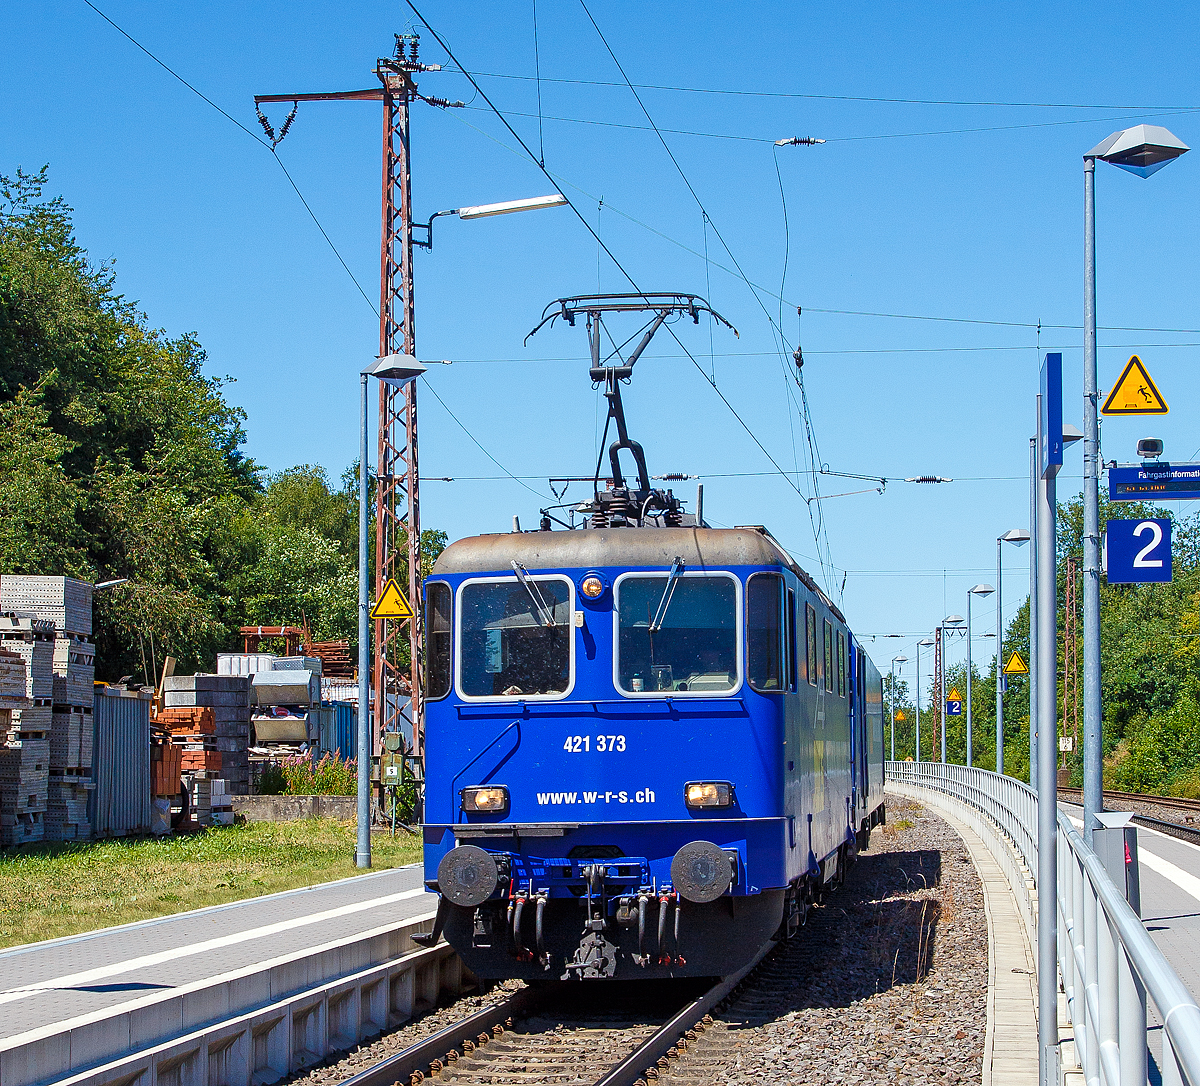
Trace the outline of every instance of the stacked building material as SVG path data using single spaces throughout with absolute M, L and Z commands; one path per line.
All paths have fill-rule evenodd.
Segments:
M 91 835 L 86 813 L 87 793 L 94 787 L 92 776 L 95 652 L 92 615 L 93 585 L 66 577 L 5 575 L 0 578 L 0 610 L 11 614 L 0 618 L 0 644 L 22 639 L 30 646 L 30 707 L 14 717 L 14 727 L 29 735 L 41 733 L 48 742 L 48 808 L 45 822 L 47 839 L 72 839 Z M 49 653 L 48 675 L 44 660 Z
M 0 842 L 7 846 L 37 842 L 44 838 L 48 791 L 49 763 L 49 736 L 51 720 L 50 693 L 52 689 L 53 626 L 34 616 L 0 615 L 0 649 L 3 653 L 5 678 L 1 685 L 10 695 L 0 701 L 0 731 L 5 741 L 0 753 Z
M 225 779 L 232 794 L 249 794 L 248 742 L 249 732 L 251 675 L 197 674 L 167 677 L 164 687 L 165 714 L 172 709 L 203 708 L 211 710 L 213 733 L 195 731 L 184 745 L 184 772 L 204 771 Z M 188 745 L 199 749 L 188 750 Z
M 324 677 L 336 679 L 353 679 L 356 666 L 349 653 L 349 643 L 345 641 L 328 641 L 326 642 L 309 643 L 304 647 L 310 655 L 320 658 L 322 662 L 322 673 Z
M 15 611 L 49 620 L 55 629 L 85 638 L 92 637 L 92 609 L 93 587 L 90 583 L 66 577 L 9 575 L 0 576 L 0 612 Z
M 153 794 L 157 797 L 173 797 L 180 794 L 181 783 L 180 779 L 183 768 L 184 752 L 183 747 L 172 742 L 156 743 L 152 750 L 152 758 L 151 762 Z
M 232 798 L 230 794 L 228 782 L 216 773 L 200 771 L 191 778 L 191 803 L 192 817 L 198 826 L 233 825 Z
M 188 773 L 199 771 L 220 771 L 222 762 L 221 754 L 216 745 L 216 724 L 213 706 L 175 706 L 160 710 L 155 723 L 169 732 L 171 739 L 171 749 L 177 753 L 181 772 Z

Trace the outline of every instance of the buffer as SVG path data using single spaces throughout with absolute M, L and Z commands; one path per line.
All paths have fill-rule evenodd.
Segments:
M 1138 356 L 1133 355 L 1100 410 L 1106 415 L 1167 414 L 1169 407 Z
M 371 619 L 376 620 L 386 619 L 397 620 L 406 620 L 414 618 L 412 608 L 397 584 L 394 578 L 389 578 L 382 593 L 370 614 Z

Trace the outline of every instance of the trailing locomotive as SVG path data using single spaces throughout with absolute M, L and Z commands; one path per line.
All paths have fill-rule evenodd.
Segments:
M 618 384 L 666 316 L 710 310 L 691 295 L 560 299 L 556 316 L 586 315 L 593 338 L 593 379 L 604 382 L 618 436 L 610 450 L 611 480 L 579 509 L 590 517 L 583 529 L 520 532 L 464 538 L 445 549 L 425 582 L 426 698 L 425 877 L 440 897 L 436 927 L 481 978 L 640 978 L 727 975 L 746 965 L 773 936 L 794 934 L 808 905 L 836 881 L 884 817 L 882 678 L 833 605 L 763 526 L 711 529 L 668 491 L 652 489 L 641 450 L 626 434 Z M 601 366 L 597 344 L 603 313 L 649 308 L 656 323 L 623 366 Z M 637 480 L 625 481 L 619 461 L 623 450 L 636 462 Z

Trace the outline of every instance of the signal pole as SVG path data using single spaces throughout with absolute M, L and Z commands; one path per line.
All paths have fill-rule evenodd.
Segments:
M 375 513 L 375 592 L 379 595 L 390 578 L 406 587 L 413 618 L 406 620 L 375 620 L 372 668 L 375 710 L 374 742 L 386 731 L 399 730 L 402 681 L 406 672 L 412 699 L 413 751 L 419 767 L 423 767 L 421 565 L 416 387 L 412 381 L 400 390 L 380 380 Z M 418 60 L 418 35 L 397 35 L 393 56 L 378 59 L 374 72 L 381 86 L 357 91 L 255 95 L 255 103 L 318 101 L 377 101 L 383 104 L 379 334 L 379 356 L 415 353 L 409 106 L 414 98 L 441 107 L 457 104 L 419 94 L 414 78 L 417 73 L 442 70 L 440 65 L 423 65 Z M 282 126 L 278 139 L 260 112 L 259 118 L 274 147 L 291 123 Z M 409 664 L 403 667 L 401 650 L 407 640 Z M 374 752 L 369 750 L 358 755 L 369 758 Z

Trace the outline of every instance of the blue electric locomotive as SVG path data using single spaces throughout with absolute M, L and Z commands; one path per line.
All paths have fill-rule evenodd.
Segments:
M 626 436 L 616 375 L 603 373 L 619 433 L 611 452 L 612 478 L 591 504 L 588 527 L 550 530 L 470 537 L 446 547 L 425 583 L 425 883 L 440 895 L 436 927 L 481 978 L 638 978 L 729 975 L 748 963 L 772 936 L 794 932 L 806 908 L 846 867 L 884 816 L 882 678 L 827 597 L 763 527 L 711 529 L 668 492 L 651 488 L 640 448 Z M 625 449 L 637 462 L 637 484 L 622 478 L 618 456 Z

